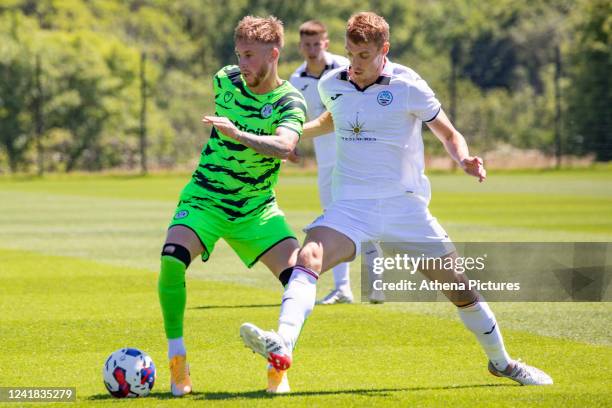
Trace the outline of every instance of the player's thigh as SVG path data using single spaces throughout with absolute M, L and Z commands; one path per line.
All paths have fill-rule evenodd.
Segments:
M 323 272 L 341 263 L 354 259 L 356 250 L 355 242 L 346 235 L 332 228 L 324 226 L 316 226 L 309 230 L 306 237 L 303 245 L 298 256 L 298 264 Z
M 224 238 L 244 263 L 249 268 L 261 260 L 277 276 L 285 269 L 294 265 L 296 252 L 299 246 L 295 235 L 282 212 L 275 203 L 265 209 L 262 213 L 244 220 L 228 230 Z
M 277 277 L 279 276 L 282 271 L 295 265 L 297 259 L 297 255 L 300 248 L 297 239 L 293 238 L 287 238 L 277 244 L 263 255 L 261 256 L 260 261 L 265 264 L 272 273 Z
M 214 214 L 208 208 L 197 208 L 191 205 L 187 201 L 189 197 L 182 196 L 181 201 L 176 209 L 175 214 L 170 223 L 166 240 L 166 244 L 180 244 L 188 249 L 193 260 L 196 256 L 201 255 L 204 262 L 208 260 L 223 230 L 222 219 Z
M 430 259 L 425 263 L 425 267 L 419 270 L 425 277 L 431 281 L 436 281 L 443 284 L 450 283 L 450 287 L 464 287 L 464 290 L 443 290 L 442 292 L 450 301 L 459 306 L 470 304 L 478 298 L 478 293 L 470 289 L 468 279 L 465 273 L 457 272 L 455 266 L 458 255 L 456 250 L 446 255 L 438 258 Z

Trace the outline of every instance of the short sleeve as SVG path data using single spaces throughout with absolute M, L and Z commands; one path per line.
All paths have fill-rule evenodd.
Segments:
M 411 82 L 409 88 L 407 105 L 409 114 L 412 114 L 424 122 L 428 122 L 434 120 L 440 111 L 441 105 L 433 91 L 423 79 L 419 78 Z
M 284 127 L 294 131 L 300 136 L 302 135 L 304 125 L 306 118 L 306 103 L 303 97 L 298 93 L 293 92 L 281 98 L 277 103 L 278 114 L 277 127 Z

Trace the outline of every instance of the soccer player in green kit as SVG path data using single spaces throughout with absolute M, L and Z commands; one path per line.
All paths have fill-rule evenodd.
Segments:
M 214 126 L 210 138 L 202 152 L 200 163 L 182 192 L 163 247 L 158 289 L 168 346 L 170 365 L 172 395 L 181 396 L 193 391 L 183 338 L 183 323 L 186 300 L 185 273 L 191 261 L 200 255 L 205 262 L 209 258 L 218 239 L 224 238 L 248 268 L 261 260 L 284 285 L 296 260 L 299 243 L 276 202 L 273 188 L 277 181 L 281 161 L 289 158 L 301 135 L 306 113 L 305 101 L 301 95 L 290 83 L 279 78 L 277 72 L 278 59 L 283 43 L 283 23 L 272 16 L 265 18 L 246 16 L 238 24 L 234 33 L 235 49 L 240 65 L 224 67 L 214 76 L 215 116 L 204 116 L 203 122 Z

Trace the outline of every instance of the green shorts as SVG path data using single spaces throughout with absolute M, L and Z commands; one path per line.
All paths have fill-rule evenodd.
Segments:
M 254 216 L 247 216 L 234 221 L 230 221 L 217 211 L 204 207 L 196 208 L 182 201 L 178 206 L 169 227 L 181 225 L 191 229 L 199 238 L 203 247 L 202 259 L 205 263 L 212 253 L 216 242 L 222 237 L 231 246 L 246 266 L 250 268 L 269 250 L 282 241 L 290 238 L 297 239 L 291 228 L 286 222 L 284 213 L 279 209 L 275 201 L 267 205 L 263 211 Z

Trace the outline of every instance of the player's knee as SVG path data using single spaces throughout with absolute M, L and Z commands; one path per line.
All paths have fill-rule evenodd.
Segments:
M 322 249 L 321 245 L 315 242 L 309 242 L 301 249 L 298 255 L 297 264 L 315 270 L 320 270 L 322 263 L 323 247 Z
M 191 261 L 191 255 L 188 249 L 180 244 L 175 244 L 169 243 L 164 245 L 162 250 L 161 257 L 167 256 L 172 257 L 180 261 L 184 264 L 186 268 L 190 265 Z

